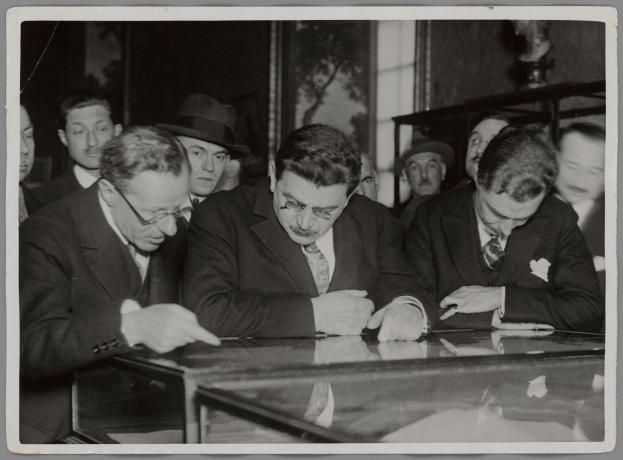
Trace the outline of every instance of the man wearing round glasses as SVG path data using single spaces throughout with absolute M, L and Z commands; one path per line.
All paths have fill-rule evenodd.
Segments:
M 142 344 L 158 352 L 166 352 L 196 340 L 218 345 L 219 339 L 199 326 L 194 314 L 178 304 L 178 283 L 184 254 L 185 238 L 176 238 L 177 222 L 188 194 L 189 164 L 183 147 L 170 133 L 149 127 L 133 127 L 107 143 L 103 148 L 100 180 L 90 187 L 49 205 L 20 225 L 20 307 L 21 311 L 20 440 L 26 443 L 51 442 L 68 434 L 71 427 L 70 392 L 73 371 L 94 362 L 126 351 L 136 344 Z
M 400 226 L 385 207 L 356 194 L 360 179 L 361 165 L 357 145 L 339 130 L 325 125 L 309 125 L 294 131 L 284 141 L 270 167 L 270 184 L 247 186 L 211 196 L 194 212 L 189 231 L 189 243 L 183 287 L 184 303 L 196 313 L 201 324 L 221 336 L 313 336 L 318 332 L 340 335 L 360 335 L 364 329 L 379 329 L 378 340 L 417 339 L 435 319 L 429 296 L 419 289 L 401 249 L 402 237 Z

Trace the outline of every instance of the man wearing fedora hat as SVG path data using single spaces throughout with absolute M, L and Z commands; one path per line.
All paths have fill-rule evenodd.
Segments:
M 432 196 L 440 192 L 441 184 L 445 177 L 447 169 L 452 165 L 454 158 L 454 151 L 447 143 L 431 139 L 424 138 L 413 141 L 411 148 L 404 152 L 400 160 L 399 166 L 403 179 L 410 183 L 412 194 L 412 198 L 401 212 L 400 221 L 406 231 L 410 226 L 419 205 L 427 200 Z
M 216 99 L 204 94 L 195 93 L 188 96 L 182 101 L 175 119 L 169 123 L 158 124 L 157 126 L 168 131 L 176 136 L 186 149 L 191 167 L 189 202 L 194 208 L 210 194 L 219 189 L 224 179 L 224 174 L 230 161 L 238 160 L 249 154 L 249 149 L 235 132 L 236 114 L 232 106 L 219 103 Z

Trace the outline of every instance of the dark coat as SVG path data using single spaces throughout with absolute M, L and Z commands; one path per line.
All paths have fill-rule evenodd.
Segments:
M 82 190 L 83 188 L 78 181 L 73 171 L 73 168 L 69 168 L 64 173 L 52 180 L 43 184 L 39 187 L 32 190 L 32 195 L 39 207 L 43 206 L 56 201 L 66 196 Z
M 66 435 L 70 429 L 70 396 L 71 372 L 96 361 L 130 350 L 120 330 L 121 320 L 120 307 L 125 299 L 134 298 L 144 307 L 155 303 L 177 302 L 179 297 L 178 287 L 185 247 L 184 230 L 168 240 L 151 256 L 145 281 L 141 283 L 139 272 L 127 249 L 106 221 L 98 201 L 98 189 L 96 185 L 43 208 L 20 226 L 20 379 L 20 436 L 22 442 L 48 442 Z
M 319 296 L 311 271 L 300 246 L 291 240 L 280 224 L 273 208 L 273 199 L 267 183 L 211 195 L 193 212 L 189 232 L 189 244 L 182 289 L 184 305 L 195 312 L 202 326 L 220 336 L 314 336 L 315 326 L 311 298 Z M 401 295 L 412 295 L 422 300 L 432 323 L 436 320 L 431 298 L 419 288 L 401 249 L 403 233 L 398 222 L 384 206 L 355 194 L 333 226 L 336 265 L 328 292 L 349 289 L 365 289 L 378 309 Z
M 570 206 L 551 196 L 546 196 L 539 208 L 526 224 L 513 230 L 507 242 L 504 258 L 497 278 L 491 285 L 506 286 L 505 321 L 547 323 L 558 329 L 580 331 L 600 331 L 604 314 L 600 290 L 591 257 L 584 238 L 577 224 L 577 216 Z M 468 186 L 443 193 L 421 205 L 405 242 L 407 254 L 420 280 L 431 294 L 439 301 L 460 287 L 473 285 L 486 286 L 489 279 L 482 267 L 475 213 L 472 200 L 473 188 Z M 492 313 L 488 312 L 479 314 L 456 314 L 437 326 L 490 328 Z M 548 282 L 531 273 L 530 262 L 542 258 L 550 262 Z

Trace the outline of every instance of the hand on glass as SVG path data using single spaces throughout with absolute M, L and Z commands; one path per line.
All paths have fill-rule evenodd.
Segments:
M 198 340 L 213 345 L 220 345 L 220 339 L 206 330 L 198 324 L 195 314 L 189 310 L 177 304 L 157 304 L 121 315 L 121 331 L 129 343 L 140 343 L 159 353 L 166 353 L 176 348 Z
M 444 320 L 452 316 L 457 313 L 463 313 L 467 314 L 474 313 L 480 313 L 494 310 L 500 307 L 502 291 L 502 287 L 467 286 L 463 286 L 445 297 L 440 303 L 440 307 L 447 310 L 440 316 L 440 320 Z
M 427 326 L 424 323 L 424 316 L 422 312 L 419 308 L 409 304 L 392 302 L 376 312 L 370 319 L 367 324 L 367 329 L 377 329 L 380 325 L 380 330 L 378 334 L 378 342 L 384 342 L 394 340 L 417 340 L 422 334 Z
M 342 290 L 327 293 L 311 299 L 314 311 L 314 316 L 316 324 L 316 330 L 324 332 L 328 334 L 347 335 L 360 335 L 363 329 L 370 318 L 371 314 L 374 309 L 374 305 L 372 301 L 366 298 L 367 291 L 363 290 Z

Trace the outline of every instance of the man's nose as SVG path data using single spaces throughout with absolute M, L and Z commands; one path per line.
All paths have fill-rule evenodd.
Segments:
M 297 219 L 297 223 L 299 227 L 303 230 L 309 229 L 313 225 L 314 219 L 313 211 L 310 207 L 306 207 L 298 214 Z
M 20 153 L 23 155 L 27 155 L 29 152 L 29 148 L 27 144 L 22 137 L 20 144 Z
M 202 169 L 210 172 L 214 170 L 214 164 L 213 160 L 211 156 L 208 156 L 203 160 L 202 165 Z
M 87 144 L 89 147 L 93 147 L 98 145 L 98 140 L 97 136 L 95 132 L 91 130 L 87 130 Z
M 482 141 L 478 146 L 476 151 L 478 156 L 481 156 L 484 151 L 488 145 L 488 142 Z
M 177 231 L 177 226 L 175 217 L 173 215 L 169 215 L 164 217 L 158 221 L 158 227 L 165 235 L 170 236 L 174 236 Z

